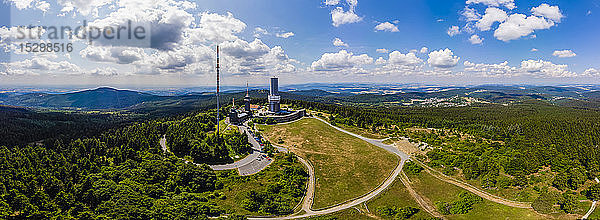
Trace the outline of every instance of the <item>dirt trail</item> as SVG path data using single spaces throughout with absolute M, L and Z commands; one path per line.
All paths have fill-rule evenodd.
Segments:
M 533 209 L 531 206 L 531 203 L 514 201 L 502 198 L 479 189 L 469 184 L 455 179 L 444 174 L 439 171 L 435 170 L 421 162 L 416 160 L 412 160 L 414 161 L 422 166 L 427 173 L 440 180 L 457 186 L 477 195 L 485 199 L 501 204 L 512 207 L 518 208 Z
M 410 184 L 410 181 L 404 172 L 402 172 L 400 176 L 401 181 L 409 192 L 409 193 L 422 208 L 427 212 L 433 216 L 438 218 L 445 219 L 445 217 L 438 212 L 437 211 L 434 206 L 429 203 L 422 198 L 412 187 Z

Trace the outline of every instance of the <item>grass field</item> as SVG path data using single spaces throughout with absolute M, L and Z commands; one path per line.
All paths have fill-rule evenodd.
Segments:
M 264 170 L 256 174 L 249 176 L 239 176 L 236 170 L 220 171 L 216 171 L 219 177 L 219 181 L 223 182 L 226 187 L 223 189 L 216 191 L 216 194 L 224 195 L 225 199 L 217 198 L 210 200 L 215 202 L 229 213 L 234 213 L 248 215 L 265 215 L 262 213 L 257 213 L 248 211 L 241 207 L 241 203 L 245 198 L 246 193 L 252 190 L 257 191 L 264 191 L 270 183 L 276 182 L 279 178 L 276 175 L 280 175 L 278 171 L 284 167 L 284 160 L 281 154 L 280 154 L 275 157 L 275 161 Z M 293 207 L 300 203 L 301 198 L 287 199 L 288 204 Z M 305 167 L 299 162 L 292 164 L 292 166 L 296 166 Z
M 316 178 L 315 195 L 313 209 L 323 208 L 358 197 L 377 187 L 386 179 L 397 164 L 399 159 L 395 155 L 352 136 L 338 131 L 315 119 L 303 119 L 293 123 L 280 125 L 266 126 L 260 126 L 259 130 L 264 130 L 263 134 L 273 143 L 277 143 L 280 138 L 284 141 L 283 145 L 289 148 L 297 154 L 309 160 L 314 166 Z
M 387 136 L 383 134 L 375 133 L 367 129 L 360 128 L 343 124 L 337 124 L 335 125 L 343 129 L 362 136 L 367 138 L 376 139 L 382 139 L 387 137 Z
M 484 199 L 483 201 L 474 205 L 472 210 L 470 210 L 467 214 L 455 215 L 451 215 L 445 216 L 449 219 L 529 219 L 545 219 L 545 217 L 540 215 L 529 209 L 514 208 L 489 201 Z M 451 202 L 457 198 L 459 193 L 466 190 L 444 182 L 439 180 L 424 172 L 417 175 L 409 175 L 409 178 L 414 189 L 423 197 L 433 204 L 437 201 Z
M 367 202 L 367 205 L 370 211 L 375 215 L 381 217 L 376 211 L 377 207 L 388 206 L 394 206 L 398 208 L 411 207 L 421 209 L 414 215 L 409 219 L 424 219 L 432 217 L 430 214 L 423 210 L 410 194 L 406 188 L 398 178 L 396 180 L 387 190 L 377 197 Z

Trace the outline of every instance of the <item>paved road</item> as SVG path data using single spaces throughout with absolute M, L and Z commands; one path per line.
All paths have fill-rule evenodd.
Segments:
M 308 169 L 308 173 L 309 175 L 307 191 L 303 200 L 302 206 L 302 210 L 306 212 L 307 214 L 310 213 L 314 213 L 311 209 L 313 203 L 315 187 L 315 178 L 314 169 L 311 164 L 302 158 L 298 156 L 297 157 L 300 162 L 304 164 Z
M 239 175 L 244 176 L 252 175 L 257 173 L 261 171 L 273 162 L 273 159 L 266 156 L 267 155 L 261 154 L 258 158 L 254 160 L 247 164 L 238 167 Z
M 374 145 L 382 148 L 397 155 L 401 158 L 400 162 L 389 177 L 379 186 L 368 194 L 343 204 L 322 210 L 315 211 L 311 210 L 308 204 L 312 205 L 312 199 L 314 196 L 314 189 L 309 193 L 307 189 L 307 196 L 303 202 L 302 209 L 307 212 L 301 215 L 278 217 L 252 217 L 247 219 L 298 219 L 334 213 L 343 210 L 347 209 L 373 199 L 388 188 L 401 173 L 404 164 L 410 157 L 406 154 L 400 151 L 391 145 L 383 144 L 381 140 L 369 139 L 342 129 L 332 125 L 321 119 L 315 118 L 342 132 L 356 137 Z
M 385 144 L 382 142 L 390 138 L 380 139 L 372 139 L 361 136 L 332 125 L 328 122 L 322 119 L 317 117 L 312 117 L 315 119 L 319 120 L 332 127 L 342 132 L 353 136 L 384 149 L 390 152 L 399 156 L 404 160 L 408 160 L 410 156 L 392 145 Z
M 262 147 L 260 145 L 254 138 L 250 132 L 248 132 L 247 127 L 243 126 L 238 126 L 238 127 L 242 133 L 246 133 L 248 136 L 249 141 L 252 146 L 253 153 L 252 151 L 252 153 L 241 160 L 229 164 L 219 165 L 210 165 L 210 167 L 214 170 L 221 170 L 238 169 L 245 166 L 258 160 L 261 155 L 264 155 L 260 152 L 262 151 Z M 263 168 L 267 166 L 262 167 Z
M 588 219 L 589 217 L 594 211 L 597 205 L 597 201 L 593 201 L 591 206 L 587 213 L 581 218 L 584 219 Z M 595 178 L 595 181 L 598 183 L 600 183 L 600 180 L 597 178 Z
M 263 157 L 267 155 L 262 153 L 261 154 L 262 148 L 258 142 L 254 138 L 251 133 L 247 129 L 247 124 L 244 126 L 238 126 L 238 127 L 242 133 L 247 133 L 249 141 L 252 146 L 253 153 L 240 160 L 232 163 L 220 165 L 209 165 L 210 168 L 214 170 L 223 170 L 238 169 L 238 171 L 242 176 L 255 174 L 261 171 L 274 161 L 271 158 L 267 159 Z M 168 151 L 166 144 L 166 138 L 164 134 L 160 141 L 160 144 L 164 152 Z M 187 160 L 186 162 L 195 164 L 196 165 L 200 165 Z
M 589 217 L 594 211 L 597 205 L 597 201 L 593 201 L 593 202 L 590 208 L 586 214 L 581 218 L 583 219 L 588 219 Z

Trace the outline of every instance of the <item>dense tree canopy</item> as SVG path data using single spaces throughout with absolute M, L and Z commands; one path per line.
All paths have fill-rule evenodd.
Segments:
M 216 174 L 206 165 L 198 166 L 185 162 L 171 154 L 164 153 L 158 142 L 164 133 L 173 138 L 177 134 L 183 135 L 181 139 L 188 143 L 213 139 L 208 146 L 209 156 L 194 158 L 201 163 L 209 163 L 226 157 L 230 151 L 247 152 L 249 147 L 246 135 L 233 132 L 216 139 L 212 134 L 215 125 L 211 123 L 213 113 L 202 113 L 189 117 L 172 121 L 151 121 L 109 131 L 93 138 L 85 138 L 67 142 L 58 140 L 53 143 L 8 147 L 0 147 L 0 218 L 29 218 L 42 219 L 54 217 L 80 219 L 108 218 L 113 219 L 193 219 L 205 216 L 218 216 L 224 211 L 206 198 L 204 192 L 210 192 L 223 186 L 218 183 Z

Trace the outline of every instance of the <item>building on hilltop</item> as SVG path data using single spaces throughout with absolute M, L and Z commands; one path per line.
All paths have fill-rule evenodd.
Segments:
M 243 100 L 244 104 L 240 108 L 236 108 L 234 99 L 233 106 L 229 113 L 229 122 L 235 125 L 239 125 L 249 119 L 255 118 L 260 123 L 282 123 L 296 120 L 306 116 L 306 112 L 304 109 L 294 110 L 288 108 L 282 109 L 280 104 L 281 100 L 278 85 L 278 78 L 272 77 L 274 78 L 270 78 L 270 90 L 268 96 L 268 107 L 262 107 L 259 105 L 252 105 L 250 96 L 249 95 L 249 89 L 247 84 L 247 89 L 246 94 Z
M 244 104 L 243 108 L 238 109 L 235 105 L 235 99 L 233 99 L 233 105 L 229 113 L 229 123 L 237 125 L 242 123 L 246 120 L 252 117 L 251 103 L 250 105 L 251 100 L 249 94 L 248 84 L 247 83 L 247 88 L 246 95 L 243 100 L 244 100 Z
M 278 78 L 274 77 L 270 79 L 270 92 L 268 97 L 269 105 L 269 111 L 273 113 L 276 113 L 280 111 L 280 98 L 278 88 Z

